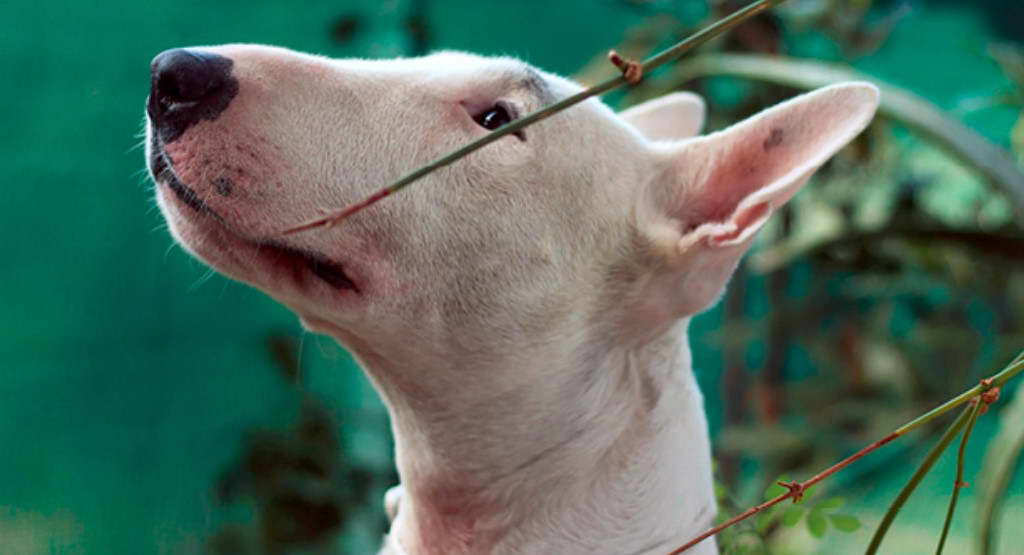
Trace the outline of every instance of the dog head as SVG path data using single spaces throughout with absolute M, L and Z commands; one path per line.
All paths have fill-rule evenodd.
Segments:
M 629 340 L 653 332 L 713 304 L 757 230 L 827 159 L 865 127 L 878 104 L 878 90 L 867 84 L 835 85 L 794 99 L 723 131 L 694 139 L 703 117 L 703 104 L 691 94 L 674 94 L 617 114 L 594 98 L 511 135 L 429 175 L 405 191 L 330 228 L 283 236 L 282 231 L 355 201 L 413 169 L 490 132 L 502 124 L 581 90 L 581 86 L 514 60 L 448 52 L 417 58 L 381 61 L 335 60 L 264 46 L 232 45 L 165 52 L 153 61 L 146 150 L 160 206 L 176 239 L 188 250 L 223 273 L 261 289 L 295 310 L 309 327 L 335 335 L 362 356 L 467 357 L 481 363 L 555 341 L 583 341 L 582 328 Z

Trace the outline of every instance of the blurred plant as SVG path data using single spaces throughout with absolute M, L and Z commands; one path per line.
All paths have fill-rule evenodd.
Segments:
M 756 525 L 759 532 L 766 533 L 772 526 L 779 525 L 791 527 L 803 522 L 812 536 L 820 539 L 825 535 L 830 526 L 838 532 L 848 533 L 860 529 L 861 523 L 857 517 L 839 512 L 846 502 L 843 497 L 833 496 L 821 500 L 816 503 L 797 502 L 785 508 L 777 505 L 759 514 Z M 792 481 L 785 477 L 779 477 L 774 484 L 765 491 L 763 500 L 769 500 L 788 491 L 780 483 Z M 815 488 L 808 488 L 804 495 L 808 497 Z
M 1024 448 L 1024 396 L 1019 390 L 1010 405 L 1004 409 L 1000 418 L 999 429 L 985 458 L 979 480 L 982 486 L 978 503 L 978 524 L 979 532 L 977 537 L 978 551 L 981 555 L 988 555 L 994 551 L 996 542 L 995 533 L 999 520 L 1001 507 L 1015 472 L 1019 468 Z
M 249 432 L 237 461 L 224 471 L 216 486 L 216 500 L 223 505 L 250 504 L 255 514 L 251 522 L 230 524 L 218 531 L 209 541 L 209 551 L 220 554 L 337 553 L 336 539 L 355 510 L 368 504 L 373 485 L 387 486 L 398 482 L 392 470 L 384 473 L 348 463 L 336 433 L 338 423 L 334 415 L 315 397 L 302 389 L 302 373 L 298 358 L 299 344 L 291 336 L 273 335 L 267 341 L 268 348 L 283 378 L 301 399 L 295 424 L 283 429 L 260 428 Z M 377 531 L 383 536 L 387 524 L 382 518 Z
M 771 534 L 779 527 L 793 528 L 803 522 L 811 536 L 817 539 L 823 538 L 830 527 L 841 533 L 851 533 L 862 527 L 858 517 L 837 511 L 847 503 L 844 498 L 836 496 L 818 499 L 812 502 L 803 499 L 813 497 L 816 485 L 803 490 L 801 499 L 795 499 L 793 504 L 786 506 L 779 504 L 770 506 L 758 513 L 755 520 L 745 520 L 731 527 L 722 530 L 718 535 L 718 543 L 725 554 L 771 554 L 770 541 Z M 715 485 L 720 511 L 716 518 L 716 525 L 722 525 L 740 513 L 742 508 L 721 482 L 716 479 Z M 766 503 L 789 491 L 783 484 L 793 483 L 786 475 L 778 477 L 764 492 L 763 499 Z
M 1024 172 L 1017 160 L 1024 159 L 1024 110 L 1009 139 L 1013 155 L 919 96 L 857 73 L 847 66 L 795 58 L 793 52 L 813 51 L 847 61 L 876 51 L 909 11 L 907 5 L 856 0 L 808 0 L 789 3 L 764 14 L 671 68 L 652 74 L 619 98 L 624 106 L 682 88 L 701 93 L 709 103 L 709 125 L 716 129 L 800 92 L 850 78 L 873 80 L 883 89 L 880 119 L 817 174 L 813 182 L 768 227 L 723 300 L 726 322 L 708 337 L 724 348 L 724 426 L 716 444 L 723 488 L 751 504 L 748 468 L 757 467 L 760 475 L 808 472 L 855 450 L 867 438 L 882 436 L 897 423 L 953 394 L 954 384 L 975 382 L 993 361 L 1010 356 L 1024 341 L 1024 323 L 1019 307 L 1024 305 Z M 999 437 L 984 463 L 981 528 L 984 553 L 990 552 L 995 518 L 1024 446 L 1022 421 L 1003 418 Z M 635 2 L 650 18 L 627 36 L 619 50 L 638 56 L 729 11 L 737 2 L 710 0 L 699 17 L 687 19 L 672 2 Z M 973 110 L 996 104 L 1024 109 L 1024 50 L 1013 44 L 996 44 L 987 49 L 1010 85 L 966 106 Z M 742 544 L 771 546 L 780 525 L 747 526 L 737 534 Z M 598 56 L 577 77 L 592 83 L 607 71 Z M 854 484 L 887 467 L 881 462 L 832 485 Z M 905 448 L 889 454 L 890 461 L 909 455 Z
M 1000 43 L 989 46 L 989 54 L 1000 66 L 1004 74 L 1010 82 L 1010 90 L 993 98 L 989 104 L 996 104 L 1000 103 L 1015 107 L 1022 111 L 1011 134 L 1011 139 L 1014 150 L 1019 159 L 1024 160 L 1024 49 L 1018 45 L 1009 43 Z
M 879 526 L 867 551 L 868 555 L 875 553 L 895 517 L 916 487 L 960 431 L 966 427 L 959 454 L 957 475 L 937 553 L 941 553 L 946 534 L 954 512 L 958 489 L 963 486 L 963 452 L 978 415 L 982 414 L 999 399 L 1002 386 L 1024 372 L 1024 352 L 1021 352 L 1013 361 L 996 374 L 979 382 L 979 384 L 904 424 L 882 437 L 803 481 L 778 481 L 777 485 L 785 491 L 760 503 L 727 518 L 719 518 L 720 522 L 669 554 L 676 555 L 684 552 L 710 537 L 731 530 L 734 538 L 743 533 L 743 522 L 757 514 L 762 514 L 789 499 L 799 503 L 813 487 L 866 456 L 913 431 L 931 423 L 948 412 L 963 405 L 968 406 L 946 431 L 893 502 Z M 822 522 L 826 510 L 820 507 L 812 508 L 808 516 L 808 526 L 812 536 L 821 538 L 828 524 Z M 854 521 L 841 516 L 834 524 L 855 530 Z M 717 483 L 716 492 L 720 497 L 726 497 L 724 485 Z M 743 544 L 742 549 L 751 549 L 750 544 Z M 764 527 L 758 526 L 757 530 L 763 535 Z M 727 553 L 732 546 L 725 545 Z M 800 520 L 791 514 L 790 519 Z

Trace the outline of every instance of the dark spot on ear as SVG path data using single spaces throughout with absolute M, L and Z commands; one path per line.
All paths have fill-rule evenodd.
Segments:
M 232 180 L 226 177 L 217 177 L 213 182 L 216 192 L 222 196 L 226 197 L 230 197 L 233 192 L 234 185 Z
M 783 142 L 785 132 L 780 128 L 772 128 L 768 136 L 764 141 L 762 145 L 764 150 L 767 151 L 777 147 Z

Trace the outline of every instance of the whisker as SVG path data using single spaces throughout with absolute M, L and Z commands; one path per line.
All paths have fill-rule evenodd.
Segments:
M 187 290 L 188 292 L 192 292 L 196 290 L 201 286 L 207 282 L 214 276 L 216 272 L 212 268 L 208 268 L 206 272 L 191 285 Z
M 146 143 L 145 138 L 135 144 L 124 151 L 124 154 L 130 154 L 140 149 L 145 147 Z
M 168 257 L 172 251 L 177 245 L 176 243 L 172 242 L 167 248 L 164 253 L 163 258 L 163 263 L 167 263 Z
M 305 339 L 308 334 L 308 332 L 305 328 L 301 328 L 300 335 L 297 347 L 296 362 L 296 366 L 299 370 L 301 374 L 300 373 L 303 382 L 305 373 L 302 368 L 302 358 L 304 349 L 304 345 Z M 302 385 L 300 381 L 300 387 Z

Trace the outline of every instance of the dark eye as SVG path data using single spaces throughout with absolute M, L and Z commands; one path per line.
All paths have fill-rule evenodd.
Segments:
M 472 118 L 482 127 L 489 130 L 494 130 L 510 122 L 513 118 L 510 114 L 507 108 L 499 104 L 497 104 Z

